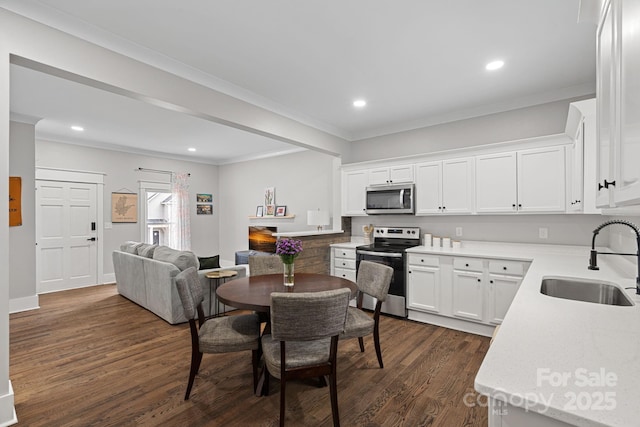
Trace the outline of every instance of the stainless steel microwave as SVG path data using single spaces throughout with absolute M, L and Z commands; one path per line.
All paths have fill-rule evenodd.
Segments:
M 372 186 L 366 188 L 366 214 L 414 214 L 414 192 L 415 194 L 414 184 L 398 184 L 400 185 Z

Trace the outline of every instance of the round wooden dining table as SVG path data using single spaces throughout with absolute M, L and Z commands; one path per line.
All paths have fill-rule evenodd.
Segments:
M 270 309 L 270 297 L 272 292 L 314 292 L 346 288 L 350 288 L 352 297 L 356 294 L 357 288 L 356 284 L 349 280 L 339 277 L 323 274 L 295 273 L 295 286 L 285 288 L 282 274 L 277 274 L 250 276 L 231 280 L 219 286 L 216 291 L 217 299 L 225 304 L 236 308 L 268 313 Z

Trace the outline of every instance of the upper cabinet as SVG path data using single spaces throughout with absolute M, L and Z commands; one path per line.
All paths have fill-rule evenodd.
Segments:
M 366 188 L 369 182 L 369 177 L 368 170 L 345 171 L 342 172 L 342 216 L 361 216 L 366 215 Z
M 476 161 L 476 212 L 483 213 L 526 212 L 534 213 L 539 212 L 565 212 L 565 159 L 564 146 L 553 146 L 549 147 L 477 156 Z
M 414 183 L 414 170 L 413 165 L 400 165 L 402 166 L 384 167 L 369 169 L 369 185 L 373 186 L 406 183 Z
M 467 214 L 473 212 L 473 157 L 421 163 L 416 165 L 416 214 Z
M 640 205 L 640 123 L 640 80 L 637 76 L 640 72 L 640 34 L 637 30 L 637 23 L 640 19 L 640 3 L 636 0 L 611 0 L 605 2 L 597 31 L 597 154 L 597 207 L 635 206 Z

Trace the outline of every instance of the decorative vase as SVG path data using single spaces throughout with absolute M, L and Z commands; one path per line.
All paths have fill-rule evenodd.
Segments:
M 294 286 L 294 263 L 284 263 L 284 285 L 287 286 Z

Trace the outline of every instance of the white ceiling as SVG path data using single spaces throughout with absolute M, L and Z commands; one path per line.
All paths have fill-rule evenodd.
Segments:
M 117 0 L 103 1 L 71 0 L 0 0 L 0 6 L 284 115 L 349 140 L 353 140 L 587 94 L 595 93 L 595 24 L 578 23 L 579 0 L 400 0 L 395 2 L 384 0 L 219 0 L 208 2 L 193 0 Z M 129 146 L 176 155 L 188 145 L 200 144 L 196 156 L 218 164 L 286 150 L 292 146 L 240 131 L 72 83 L 12 65 L 12 112 L 45 118 L 37 126 L 38 137 L 68 140 L 68 123 L 83 120 L 86 130 L 81 139 L 117 146 Z M 494 58 L 506 61 L 503 69 L 489 73 L 483 66 Z M 368 106 L 359 110 L 350 105 L 355 98 L 366 98 Z

